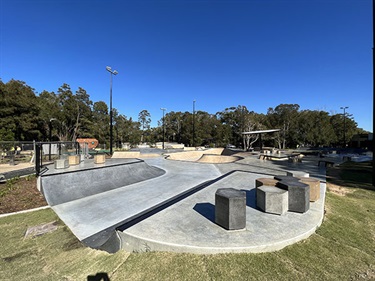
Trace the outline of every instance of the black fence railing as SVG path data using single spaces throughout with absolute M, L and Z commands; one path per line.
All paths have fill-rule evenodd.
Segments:
M 21 163 L 30 163 L 30 167 L 26 168 L 29 170 L 34 166 L 35 173 L 39 175 L 45 166 L 52 163 L 54 160 L 66 158 L 70 155 L 76 155 L 83 154 L 85 158 L 89 156 L 88 144 L 86 143 L 71 142 L 67 141 L 53 142 L 20 141 L 0 141 L 0 164 L 17 165 Z
M 42 171 L 45 164 L 43 163 L 50 164 L 53 160 L 64 158 L 70 155 L 76 155 L 81 154 L 81 148 L 79 142 L 35 142 L 35 166 L 36 174 L 39 175 Z

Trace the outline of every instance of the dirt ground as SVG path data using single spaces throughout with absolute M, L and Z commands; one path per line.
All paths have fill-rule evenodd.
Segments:
M 39 207 L 46 206 L 47 204 L 43 196 L 37 188 L 36 177 L 34 176 L 30 176 L 23 178 L 16 178 L 9 180 L 5 183 L 0 183 L 0 214 L 8 213 L 26 210 Z

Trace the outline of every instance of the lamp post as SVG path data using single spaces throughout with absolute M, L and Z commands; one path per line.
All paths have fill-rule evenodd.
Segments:
M 57 120 L 56 118 L 50 118 L 49 123 L 49 161 L 51 161 L 51 149 L 52 133 L 52 121 Z
M 164 113 L 166 109 L 167 108 L 160 108 L 163 112 L 163 140 L 162 147 L 163 151 L 165 147 L 164 145 L 165 139 L 165 120 Z
M 193 137 L 192 146 L 195 147 L 195 102 L 197 101 L 193 100 Z
M 344 116 L 343 114 L 344 118 L 344 130 L 343 134 L 344 140 L 344 149 L 346 146 L 346 109 L 350 107 L 346 106 L 345 107 L 341 107 L 339 108 L 344 110 Z
M 113 136 L 113 118 L 112 101 L 112 76 L 117 74 L 119 73 L 115 70 L 112 71 L 111 67 L 107 66 L 106 69 L 109 73 L 110 71 L 110 155 L 112 155 Z

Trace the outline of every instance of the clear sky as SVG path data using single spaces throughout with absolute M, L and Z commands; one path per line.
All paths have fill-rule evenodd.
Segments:
M 248 109 L 260 113 L 266 113 L 268 108 L 284 103 L 300 104 L 301 109 L 324 110 L 333 114 L 344 112 L 339 108 L 346 106 L 361 128 L 372 131 L 372 100 L 373 96 L 372 73 L 372 53 L 373 41 L 371 0 L 204 0 L 158 0 L 0 0 L 0 77 L 5 84 L 11 79 L 22 80 L 39 93 L 44 90 L 56 92 L 63 83 L 69 84 L 74 93 L 80 86 L 87 91 L 93 101 L 104 101 L 109 105 L 110 74 L 106 70 L 107 65 L 120 72 L 113 80 L 113 106 L 122 114 L 137 121 L 139 112 L 145 109 L 150 112 L 153 126 L 162 118 L 161 106 L 170 111 L 192 111 L 194 99 L 195 109 L 215 113 L 231 106 L 245 105 Z

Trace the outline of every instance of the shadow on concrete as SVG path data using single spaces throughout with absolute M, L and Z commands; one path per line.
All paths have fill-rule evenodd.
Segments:
M 192 208 L 201 215 L 209 220 L 214 223 L 215 223 L 215 206 L 212 204 L 207 202 L 205 203 L 198 203 Z
M 257 209 L 256 202 L 256 189 L 247 190 L 243 189 L 240 190 L 246 192 L 246 204 L 249 208 L 250 207 L 254 209 Z

